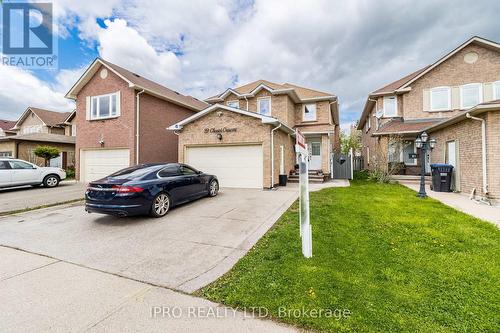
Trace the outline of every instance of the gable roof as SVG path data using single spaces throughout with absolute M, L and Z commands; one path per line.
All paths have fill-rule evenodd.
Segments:
M 259 80 L 234 88 L 230 88 L 218 95 L 206 99 L 207 102 L 216 102 L 223 101 L 226 96 L 231 93 L 235 94 L 238 97 L 253 97 L 258 92 L 264 88 L 274 95 L 283 94 L 288 94 L 295 103 L 316 100 L 333 100 L 337 98 L 335 95 L 328 93 L 303 87 L 288 83 L 280 84 L 265 80 Z
M 207 107 L 208 104 L 191 96 L 186 96 L 148 79 L 119 66 L 100 58 L 96 58 L 66 95 L 66 97 L 75 100 L 78 93 L 90 80 L 101 66 L 104 66 L 128 83 L 129 87 L 136 90 L 143 90 L 147 93 L 178 105 L 184 106 L 194 111 L 199 111 Z
M 15 126 L 16 122 L 17 121 L 13 121 L 0 119 L 0 129 L 7 131 L 11 129 Z
M 366 117 L 368 113 L 372 108 L 375 102 L 369 98 L 372 97 L 391 94 L 402 93 L 409 91 L 409 86 L 414 82 L 423 76 L 466 47 L 471 44 L 477 44 L 484 47 L 500 51 L 500 44 L 477 36 L 474 36 L 462 44 L 433 63 L 383 87 L 376 90 L 369 94 L 359 121 L 357 129 L 362 129 L 366 121 Z
M 430 119 L 415 120 L 417 121 L 392 120 L 382 126 L 371 135 L 375 136 L 387 135 L 400 134 L 416 134 L 421 133 L 424 129 L 441 121 L 441 119 L 428 118 Z
M 190 123 L 200 118 L 201 118 L 209 113 L 220 109 L 240 114 L 251 117 L 256 118 L 261 120 L 263 124 L 277 125 L 281 125 L 280 128 L 281 130 L 286 132 L 289 134 L 293 134 L 296 132 L 294 130 L 281 122 L 277 119 L 273 117 L 262 115 L 258 113 L 239 109 L 220 104 L 215 104 L 195 114 L 179 122 L 168 127 L 167 130 L 173 130 L 171 131 L 181 130 L 185 125 Z
M 16 123 L 13 129 L 18 129 L 21 124 L 23 123 L 27 116 L 31 113 L 35 114 L 43 123 L 44 125 L 52 127 L 59 126 L 63 125 L 66 119 L 72 112 L 60 112 L 52 111 L 44 109 L 32 107 L 28 107 L 25 112 L 24 112 Z

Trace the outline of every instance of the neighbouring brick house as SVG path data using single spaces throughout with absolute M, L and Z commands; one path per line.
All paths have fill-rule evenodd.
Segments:
M 218 95 L 205 100 L 216 104 L 168 128 L 179 135 L 179 161 L 192 165 L 201 170 L 216 174 L 219 178 L 221 186 L 230 187 L 271 188 L 278 183 L 279 175 L 285 175 L 294 169 L 296 163 L 294 147 L 295 143 L 295 129 L 299 129 L 305 136 L 310 150 L 310 168 L 325 177 L 331 173 L 330 157 L 333 150 L 339 147 L 339 122 L 337 97 L 331 94 L 289 84 L 279 84 L 263 80 L 259 80 L 243 86 L 228 90 Z
M 72 130 L 74 112 L 58 112 L 32 107 L 28 108 L 7 132 L 11 135 L 0 137 L 0 156 L 9 156 L 22 159 L 38 165 L 44 165 L 44 159 L 38 157 L 34 154 L 34 150 L 40 146 L 50 146 L 60 149 L 60 156 L 51 160 L 49 165 L 64 168 L 74 166 L 75 160 L 75 134 Z
M 77 133 L 76 148 L 76 179 L 87 182 L 106 176 L 115 171 L 135 164 L 157 162 L 177 162 L 178 137 L 173 133 L 167 132 L 165 128 L 207 107 L 207 104 L 192 97 L 183 95 L 130 71 L 99 58 L 96 58 L 67 94 L 66 97 L 76 100 L 76 112 L 75 121 Z
M 458 191 L 469 192 L 473 190 L 481 196 L 500 197 L 497 172 L 500 168 L 497 158 L 492 149 L 500 145 L 498 138 L 499 129 L 498 104 L 495 100 L 500 99 L 500 44 L 478 37 L 473 37 L 434 63 L 371 93 L 368 97 L 357 128 L 362 130 L 363 155 L 366 169 L 373 169 L 381 160 L 390 163 L 401 163 L 401 173 L 419 175 L 421 168 L 419 156 L 420 152 L 415 146 L 415 140 L 424 130 L 437 140 L 436 148 L 426 155 L 426 172 L 430 172 L 430 164 L 445 162 L 455 166 L 453 188 Z M 486 121 L 486 164 L 483 163 L 481 131 L 481 121 L 467 118 L 467 112 L 471 115 L 475 114 Z M 483 185 L 483 164 L 486 166 L 488 190 Z

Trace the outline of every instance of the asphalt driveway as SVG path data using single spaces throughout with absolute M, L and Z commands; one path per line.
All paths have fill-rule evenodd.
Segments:
M 156 219 L 144 217 L 120 218 L 96 214 L 89 214 L 85 212 L 82 204 L 66 205 L 6 216 L 0 218 L 0 245 L 18 248 L 34 253 L 41 254 L 67 262 L 168 288 L 191 292 L 211 282 L 230 269 L 274 223 L 297 197 L 297 187 L 289 187 L 274 191 L 242 189 L 223 189 L 216 198 L 205 198 L 192 203 L 175 208 L 165 218 Z
M 0 215 L 9 212 L 56 204 L 84 198 L 85 186 L 84 184 L 69 180 L 71 181 L 62 181 L 59 186 L 55 188 L 35 187 L 28 186 L 11 188 L 0 189 Z

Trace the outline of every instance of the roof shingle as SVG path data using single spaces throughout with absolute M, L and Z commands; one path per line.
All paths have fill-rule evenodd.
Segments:
M 17 121 L 13 121 L 5 120 L 0 119 L 0 129 L 4 130 L 9 130 L 15 126 L 16 122 Z
M 200 110 L 205 109 L 208 105 L 208 104 L 193 97 L 181 94 L 164 86 L 143 77 L 119 66 L 102 59 L 98 59 L 105 64 L 110 67 L 121 75 L 129 81 L 136 85 L 141 87 L 154 93 L 164 96 L 169 99 L 177 102 L 183 104 L 190 106 L 195 109 Z

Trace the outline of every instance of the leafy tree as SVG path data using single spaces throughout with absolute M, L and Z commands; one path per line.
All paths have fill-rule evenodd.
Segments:
M 32 152 L 37 156 L 43 158 L 45 161 L 45 166 L 48 166 L 49 164 L 50 159 L 58 157 L 60 154 L 60 152 L 58 148 L 47 146 L 39 146 Z
M 348 154 L 351 148 L 352 148 L 353 152 L 359 152 L 361 149 L 361 131 L 357 130 L 354 126 L 352 126 L 349 134 L 347 134 L 343 131 L 342 130 L 341 137 L 341 150 L 343 154 Z

